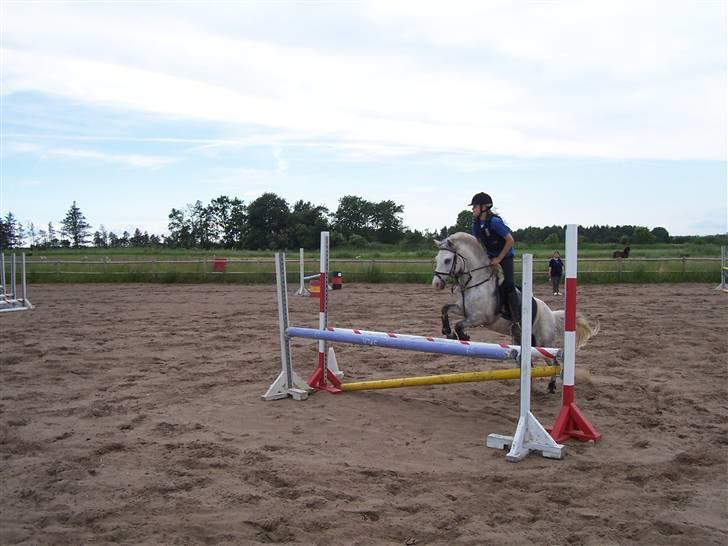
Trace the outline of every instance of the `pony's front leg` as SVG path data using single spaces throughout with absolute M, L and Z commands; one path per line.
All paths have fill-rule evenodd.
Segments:
M 465 333 L 465 328 L 475 326 L 482 324 L 481 320 L 472 316 L 469 317 L 457 322 L 455 325 L 456 338 L 460 340 L 466 341 L 470 341 L 470 336 Z
M 457 339 L 464 341 L 470 341 L 470 335 L 466 334 L 464 330 L 467 320 L 460 320 L 455 325 L 455 334 Z
M 456 304 L 448 304 L 443 306 L 441 311 L 442 327 L 442 334 L 449 338 L 453 337 L 452 336 L 452 330 L 450 324 L 449 317 L 449 313 L 454 310 L 460 307 Z

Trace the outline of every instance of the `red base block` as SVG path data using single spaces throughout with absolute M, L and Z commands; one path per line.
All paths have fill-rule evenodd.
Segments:
M 598 441 L 603 436 L 589 421 L 574 403 L 572 402 L 561 407 L 560 412 L 553 427 L 546 429 L 557 443 L 561 443 L 568 439 L 575 438 L 583 442 L 592 441 Z
M 319 365 L 310 377 L 307 382 L 310 387 L 317 390 L 323 390 L 335 394 L 343 392 L 340 388 L 341 382 L 330 370 L 326 369 L 326 373 L 324 375 L 324 368 Z M 328 384 L 326 380 L 330 382 Z

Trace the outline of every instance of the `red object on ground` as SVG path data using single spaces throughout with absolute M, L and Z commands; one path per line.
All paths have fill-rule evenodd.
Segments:
M 561 444 L 566 440 L 573 438 L 577 439 L 583 442 L 592 441 L 598 441 L 603 436 L 589 421 L 579 409 L 574 402 L 574 386 L 563 386 L 563 404 L 558 416 L 553 427 L 547 429 L 553 439 Z
M 327 367 L 326 360 L 326 343 L 320 340 L 317 366 L 307 383 L 312 388 L 318 390 L 324 390 L 333 394 L 337 394 L 342 392 L 340 388 L 341 382 L 337 376 Z M 319 297 L 319 304 L 320 310 L 319 317 L 319 323 L 321 330 L 327 326 L 327 294 L 328 296 L 327 276 L 326 272 L 321 272 L 318 280 L 311 280 L 311 295 Z M 318 289 L 315 294 L 313 290 Z
M 337 394 L 343 392 L 340 388 L 341 382 L 331 370 L 326 369 L 324 374 L 324 363 L 321 353 L 319 356 L 319 363 L 307 382 L 310 387 L 317 390 L 324 390 L 333 394 Z

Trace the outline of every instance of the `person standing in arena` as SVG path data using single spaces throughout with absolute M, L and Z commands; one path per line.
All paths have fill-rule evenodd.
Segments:
M 562 295 L 560 291 L 560 283 L 563 272 L 563 263 L 561 259 L 559 251 L 554 251 L 553 256 L 549 263 L 549 276 L 551 280 L 554 296 Z

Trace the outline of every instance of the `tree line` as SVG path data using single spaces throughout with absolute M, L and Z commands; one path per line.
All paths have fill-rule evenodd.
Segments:
M 247 204 L 236 197 L 221 196 L 213 199 L 206 205 L 200 201 L 170 210 L 168 217 L 168 235 L 150 234 L 137 228 L 132 233 L 125 231 L 119 235 L 101 225 L 94 232 L 75 200 L 55 227 L 52 221 L 41 227 L 29 223 L 25 226 L 10 212 L 0 220 L 0 249 L 26 247 L 38 249 L 95 247 L 100 248 L 154 248 L 266 250 L 290 248 L 318 248 L 320 231 L 331 231 L 331 246 L 347 245 L 361 247 L 373 243 L 399 246 L 404 249 L 418 248 L 431 245 L 432 238 L 441 238 L 457 231 L 470 231 L 472 216 L 470 210 L 460 211 L 453 225 L 436 230 L 415 230 L 405 227 L 402 218 L 405 207 L 390 200 L 375 202 L 352 195 L 341 197 L 336 211 L 330 211 L 327 207 L 300 200 L 291 205 L 282 196 L 268 192 Z M 587 243 L 632 244 L 701 242 L 722 244 L 721 235 L 674 237 L 663 227 L 648 228 L 641 226 L 600 226 L 580 227 L 580 240 Z M 547 244 L 555 246 L 564 242 L 566 226 L 524 227 L 514 231 L 515 241 L 530 244 Z

